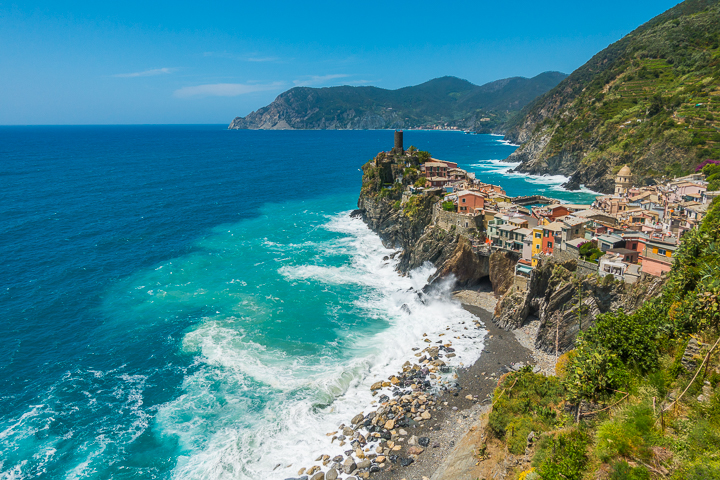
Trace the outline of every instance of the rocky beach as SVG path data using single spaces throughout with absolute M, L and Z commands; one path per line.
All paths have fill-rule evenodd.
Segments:
M 493 392 L 502 375 L 531 364 L 536 372 L 552 374 L 554 370 L 554 358 L 529 348 L 537 322 L 530 322 L 527 327 L 511 332 L 503 331 L 491 321 L 498 299 L 488 283 L 476 288 L 455 291 L 452 296 L 477 319 L 465 329 L 485 331 L 483 351 L 479 359 L 472 365 L 453 368 L 447 365 L 453 357 L 452 337 L 424 338 L 424 344 L 414 348 L 415 356 L 403 365 L 403 370 L 385 380 L 380 380 L 372 385 L 376 400 L 366 411 L 361 412 L 328 434 L 330 444 L 337 443 L 346 448 L 345 455 L 322 455 L 297 470 L 296 480 L 323 480 L 371 478 L 380 480 L 423 479 L 444 480 L 470 478 L 469 469 L 479 466 L 481 459 L 474 453 L 485 438 L 470 440 L 481 433 L 482 422 L 490 408 Z M 448 458 L 466 459 L 450 468 L 445 464 Z

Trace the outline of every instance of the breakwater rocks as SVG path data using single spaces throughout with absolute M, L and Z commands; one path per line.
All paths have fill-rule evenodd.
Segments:
M 575 276 L 576 261 L 559 262 L 551 258 L 545 261 L 535 269 L 526 291 L 511 288 L 497 304 L 493 321 L 503 329 L 510 330 L 521 328 L 531 317 L 538 317 L 540 323 L 535 340 L 535 348 L 547 353 L 564 352 L 573 348 L 578 332 L 594 325 L 597 316 L 606 312 L 621 309 L 628 313 L 635 311 L 646 301 L 660 294 L 664 280 L 657 277 L 645 275 L 634 286 L 613 280 L 612 276 L 601 277 L 597 275 Z
M 415 357 L 414 362 L 407 361 L 399 372 L 386 379 L 374 382 L 370 387 L 376 399 L 368 412 L 360 412 L 333 431 L 327 433 L 330 445 L 345 448 L 344 453 L 332 456 L 326 454 L 318 456 L 312 466 L 298 469 L 298 476 L 287 480 L 333 480 L 339 478 L 350 480 L 369 478 L 373 474 L 402 469 L 415 463 L 426 450 L 441 447 L 432 437 L 433 432 L 440 430 L 435 423 L 448 403 L 443 401 L 443 395 L 458 396 L 461 388 L 453 368 L 450 364 L 455 356 L 452 340 L 443 335 L 433 342 L 427 335 L 423 338 L 425 346 L 413 348 Z M 483 399 L 468 395 L 468 401 L 478 403 Z M 480 329 L 484 326 L 477 318 L 474 322 L 475 329 Z

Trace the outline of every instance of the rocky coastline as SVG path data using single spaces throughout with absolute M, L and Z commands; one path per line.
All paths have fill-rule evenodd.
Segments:
M 542 353 L 532 351 L 518 335 L 501 329 L 491 321 L 498 298 L 487 283 L 476 288 L 455 291 L 453 296 L 469 312 L 476 316 L 473 324 L 466 327 L 470 331 L 484 330 L 482 355 L 473 365 L 450 367 L 454 352 L 451 339 L 440 334 L 437 338 L 426 336 L 422 344 L 414 348 L 415 356 L 407 361 L 400 372 L 372 385 L 376 400 L 364 411 L 340 425 L 335 431 L 327 432 L 329 445 L 336 443 L 346 448 L 342 456 L 321 455 L 307 466 L 300 467 L 296 476 L 287 480 L 355 480 L 363 478 L 382 480 L 421 479 L 448 480 L 458 477 L 436 474 L 444 459 L 456 452 L 471 425 L 489 410 L 493 391 L 502 375 L 527 365 L 535 365 L 534 370 L 549 373 L 554 366 L 536 362 L 537 355 Z
M 460 478 L 504 478 L 508 471 L 530 468 L 528 456 L 516 457 L 502 450 L 495 439 L 485 438 L 487 417 L 491 409 L 493 394 L 503 376 L 529 366 L 535 374 L 554 375 L 558 356 L 573 347 L 577 333 L 590 327 L 601 313 L 622 308 L 630 313 L 660 291 L 663 282 L 646 277 L 629 289 L 623 284 L 575 274 L 578 265 L 572 261 L 542 260 L 526 290 L 514 288 L 514 267 L 518 259 L 512 251 L 486 251 L 477 239 L 452 227 L 446 229 L 433 221 L 433 210 L 441 197 L 429 191 L 402 201 L 373 183 L 369 175 L 352 216 L 361 218 L 381 239 L 387 248 L 395 248 L 398 274 L 404 275 L 423 265 L 432 264 L 436 271 L 428 280 L 428 288 L 441 279 L 450 279 L 455 286 L 454 297 L 475 319 L 462 335 L 482 342 L 482 354 L 472 365 L 456 364 L 452 334 L 423 335 L 423 343 L 413 348 L 414 354 L 395 375 L 376 381 L 371 387 L 375 399 L 367 410 L 358 413 L 328 435 L 330 445 L 336 442 L 345 449 L 342 456 L 320 455 L 313 465 L 303 466 L 291 480 L 354 480 L 371 478 L 379 480 L 452 480 Z M 368 163 L 363 171 L 375 169 Z

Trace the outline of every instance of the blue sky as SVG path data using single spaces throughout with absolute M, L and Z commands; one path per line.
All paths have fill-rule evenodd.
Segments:
M 0 124 L 228 123 L 236 116 L 242 116 L 271 102 L 279 93 L 294 86 L 373 85 L 389 89 L 417 84 L 442 75 L 454 75 L 478 84 L 511 76 L 530 77 L 550 69 L 569 73 L 588 60 L 591 56 L 646 21 L 676 4 L 676 0 L 580 2 L 553 1 L 474 2 L 342 2 L 262 1 L 206 2 L 100 1 L 0 2 Z

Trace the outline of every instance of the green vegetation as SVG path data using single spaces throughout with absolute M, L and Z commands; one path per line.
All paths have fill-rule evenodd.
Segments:
M 420 187 L 424 187 L 427 181 L 426 177 L 422 176 L 414 183 L 414 187 L 418 188 Z
M 597 248 L 595 244 L 591 242 L 588 242 L 581 245 L 579 251 L 580 255 L 582 259 L 587 261 L 597 263 L 599 258 L 603 255 L 603 252 Z
M 706 175 L 706 180 L 709 182 L 707 188 L 708 191 L 715 191 L 720 190 L 720 164 L 709 164 L 702 168 L 702 173 Z
M 531 431 L 537 434 L 547 431 L 552 430 L 560 414 L 558 409 L 563 399 L 562 395 L 563 389 L 557 377 L 548 377 L 533 374 L 530 368 L 526 368 L 519 372 L 508 375 L 500 384 L 496 392 L 496 399 L 489 417 L 488 425 L 495 436 L 506 440 L 511 453 L 518 454 L 525 453 L 526 440 Z
M 588 479 L 595 478 L 647 480 L 652 478 L 685 479 L 720 479 L 720 359 L 720 244 L 720 201 L 714 201 L 700 228 L 685 235 L 661 295 L 631 314 L 618 310 L 599 315 L 594 325 L 579 335 L 575 349 L 559 358 L 556 377 L 546 378 L 527 369 L 509 374 L 501 380 L 494 394 L 493 410 L 488 421 L 488 430 L 494 437 L 502 440 L 510 453 L 523 454 L 530 430 L 541 437 L 532 454 L 535 473 L 542 479 Z M 700 342 L 700 350 L 688 368 L 681 362 L 691 337 Z
M 538 160 L 550 158 L 562 152 L 571 152 L 576 159 L 576 167 L 590 180 L 596 173 L 605 174 L 613 167 L 627 163 L 639 180 L 665 175 L 676 176 L 689 173 L 704 159 L 720 159 L 720 53 L 720 5 L 714 0 L 686 0 L 600 52 L 552 90 L 531 104 L 509 123 L 509 134 L 512 139 L 527 120 L 534 126 L 534 139 L 551 133 L 550 141 Z
M 444 211 L 453 212 L 455 212 L 457 209 L 453 201 L 445 201 L 442 203 L 442 207 Z
M 425 163 L 431 159 L 431 156 L 429 152 L 425 151 L 418 151 L 417 154 L 420 163 Z
M 267 115 L 283 120 L 293 128 L 306 129 L 340 128 L 409 128 L 430 125 L 444 125 L 483 131 L 496 130 L 532 100 L 556 86 L 567 75 L 557 72 L 546 72 L 530 79 L 519 77 L 500 80 L 479 86 L 455 77 L 437 78 L 419 85 L 392 90 L 366 86 L 361 87 L 345 86 L 325 88 L 295 87 L 279 95 L 273 103 L 245 117 L 235 119 L 234 123 L 237 128 L 257 128 L 264 122 Z
M 580 480 L 588 462 L 587 449 L 589 437 L 583 430 L 574 429 L 567 432 L 560 433 L 556 436 L 549 436 L 543 439 L 533 463 L 537 463 L 537 472 L 543 480 Z

